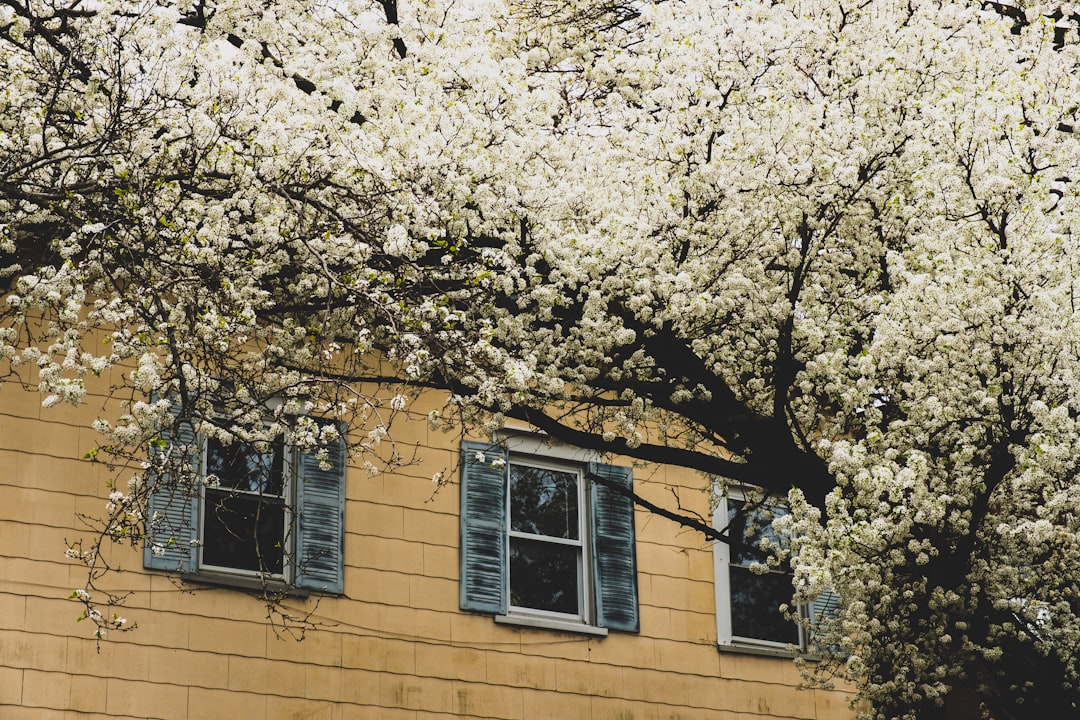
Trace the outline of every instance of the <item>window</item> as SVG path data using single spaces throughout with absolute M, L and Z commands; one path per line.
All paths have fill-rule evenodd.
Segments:
M 584 532 L 580 510 L 584 504 L 581 496 L 584 483 L 579 470 L 563 469 L 547 465 L 518 463 L 512 460 L 509 466 L 508 514 L 510 521 L 508 532 L 508 574 L 509 606 L 511 611 L 535 611 L 565 616 L 584 621 L 590 617 L 583 589 L 587 557 L 582 551 Z
M 774 544 L 783 544 L 784 538 L 777 536 L 772 527 L 772 520 L 788 512 L 778 501 L 751 499 L 743 491 L 734 490 L 720 500 L 714 514 L 714 525 L 719 531 L 728 528 L 729 543 L 717 542 L 714 546 L 718 640 L 720 645 L 753 651 L 788 654 L 792 648 L 807 650 L 807 627 L 787 618 L 779 607 L 792 604 L 793 576 L 788 567 L 767 565 L 769 552 L 760 547 L 764 537 Z M 813 627 L 817 618 L 837 612 L 838 598 L 832 593 L 826 593 L 799 611 L 809 616 Z
M 203 473 L 201 540 L 199 551 L 201 556 L 200 567 L 254 572 L 284 578 L 287 516 L 286 496 L 289 489 L 287 482 L 284 439 L 280 437 L 262 452 L 251 445 L 242 443 L 225 444 L 215 438 L 205 439 L 203 452 L 205 467 Z
M 462 445 L 461 536 L 461 608 L 494 614 L 497 621 L 559 629 L 600 632 L 608 630 L 639 631 L 633 508 L 632 500 L 614 487 L 632 488 L 630 468 L 555 458 L 539 442 L 525 443 L 528 452 L 510 452 L 501 444 L 466 442 Z
M 326 592 L 343 593 L 343 526 L 345 449 L 341 439 L 330 448 L 327 467 L 323 468 L 315 453 L 302 452 L 290 446 L 286 437 L 279 437 L 264 447 L 238 442 L 229 443 L 196 435 L 187 423 L 181 423 L 176 441 L 165 435 L 165 452 L 179 453 L 190 465 L 198 482 L 190 484 L 158 482 L 150 497 L 148 531 L 143 560 L 146 568 L 174 571 L 205 580 L 258 588 L 266 581 Z
M 783 567 L 771 567 L 764 573 L 754 572 L 752 567 L 766 564 L 768 553 L 759 546 L 763 537 L 775 542 L 779 540 L 771 528 L 771 521 L 785 510 L 776 503 L 761 504 L 748 502 L 743 494 L 735 493 L 719 501 L 714 524 L 718 529 L 728 528 L 729 543 L 717 543 L 715 547 L 718 620 L 718 636 L 720 644 L 776 649 L 802 645 L 801 629 L 798 624 L 787 619 L 779 609 L 781 605 L 790 604 L 793 592 L 791 574 Z

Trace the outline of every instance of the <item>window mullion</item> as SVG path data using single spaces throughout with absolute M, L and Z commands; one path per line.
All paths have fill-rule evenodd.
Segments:
M 583 543 L 581 539 L 575 539 L 561 538 L 552 536 L 533 534 L 520 531 L 508 530 L 509 537 L 526 539 L 544 542 L 581 547 Z

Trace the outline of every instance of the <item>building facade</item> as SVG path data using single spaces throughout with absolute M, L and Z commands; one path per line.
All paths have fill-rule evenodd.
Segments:
M 0 386 L 0 716 L 3 720 L 285 718 L 320 720 L 474 718 L 513 720 L 590 717 L 599 720 L 842 720 L 853 716 L 844 691 L 798 690 L 799 675 L 784 647 L 800 637 L 784 623 L 752 629 L 764 612 L 754 596 L 785 578 L 744 579 L 738 556 L 718 553 L 704 537 L 632 506 L 617 487 L 631 484 L 642 497 L 670 505 L 674 489 L 682 504 L 705 515 L 709 512 L 698 475 L 675 468 L 638 466 L 550 445 L 520 429 L 469 442 L 429 429 L 420 407 L 415 422 L 394 423 L 397 446 L 415 449 L 415 462 L 376 477 L 343 461 L 311 462 L 284 443 L 254 452 L 219 446 L 211 439 L 190 438 L 196 470 L 212 479 L 196 499 L 155 496 L 156 512 L 168 520 L 144 549 L 116 545 L 108 559 L 117 569 L 101 581 L 114 592 L 128 593 L 123 612 L 134 629 L 97 640 L 70 594 L 85 583 L 85 567 L 65 557 L 65 549 L 89 531 L 79 518 L 102 516 L 114 470 L 82 458 L 99 440 L 89 425 L 106 400 L 92 395 L 83 407 L 42 409 L 38 398 L 13 386 Z M 315 625 L 300 639 L 246 587 L 259 570 L 289 577 L 305 590 L 283 600 L 282 609 Z M 435 486 L 432 475 L 451 472 L 455 481 Z M 230 523 L 251 524 L 250 535 L 232 533 Z

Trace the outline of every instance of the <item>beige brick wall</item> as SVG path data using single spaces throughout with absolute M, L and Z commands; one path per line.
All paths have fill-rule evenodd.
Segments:
M 0 719 L 17 720 L 151 718 L 165 720 L 280 718 L 320 720 L 475 718 L 517 720 L 588 717 L 598 720 L 762 720 L 786 718 L 837 720 L 851 717 L 844 693 L 795 690 L 799 676 L 789 660 L 722 653 L 716 647 L 711 549 L 702 538 L 657 517 L 637 516 L 641 633 L 599 637 L 495 624 L 491 618 L 458 611 L 458 489 L 455 482 L 434 493 L 431 474 L 454 469 L 456 438 L 429 431 L 424 422 L 397 425 L 395 437 L 424 461 L 395 474 L 371 478 L 359 470 L 350 473 L 346 509 L 346 596 L 291 599 L 286 605 L 323 625 L 300 643 L 275 631 L 258 599 L 237 590 L 177 585 L 169 576 L 142 571 L 140 552 L 117 547 L 110 558 L 128 570 L 106 579 L 110 589 L 132 592 L 123 614 L 140 627 L 96 644 L 86 623 L 75 622 L 81 607 L 66 598 L 84 580 L 81 566 L 64 558 L 65 543 L 87 534 L 75 515 L 103 512 L 110 471 L 80 459 L 97 441 L 88 425 L 106 400 L 92 396 L 84 409 L 41 410 L 37 396 L 5 384 L 0 387 Z M 639 492 L 662 503 L 671 501 L 665 483 L 679 485 L 682 502 L 706 514 L 697 476 L 663 468 L 636 472 Z

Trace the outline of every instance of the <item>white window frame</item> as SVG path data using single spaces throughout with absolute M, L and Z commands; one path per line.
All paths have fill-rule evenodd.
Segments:
M 495 622 L 602 635 L 608 635 L 607 629 L 596 625 L 595 598 L 597 582 L 591 556 L 592 509 L 587 490 L 588 482 L 585 471 L 588 461 L 600 461 L 601 455 L 593 451 L 554 443 L 546 434 L 529 429 L 506 427 L 494 433 L 493 440 L 506 448 L 509 463 L 576 473 L 578 477 L 579 569 L 579 583 L 578 614 L 574 615 L 514 606 L 509 603 L 510 564 L 509 559 L 509 540 L 511 536 L 532 537 L 510 531 L 511 505 L 508 471 L 506 493 L 506 511 L 507 525 L 504 539 L 507 559 L 505 573 L 507 600 L 507 614 L 495 616 Z
M 508 522 L 505 537 L 507 557 L 508 558 L 511 538 L 518 538 L 577 548 L 577 600 L 578 612 L 574 614 L 563 613 L 508 604 L 507 617 L 530 617 L 540 619 L 589 625 L 593 624 L 594 614 L 592 610 L 595 582 L 592 572 L 590 553 L 589 521 L 591 517 L 591 509 L 585 489 L 587 481 L 583 470 L 580 466 L 568 463 L 553 462 L 544 458 L 510 454 L 510 465 L 551 470 L 576 475 L 577 481 L 578 522 L 576 540 L 537 535 L 511 530 L 513 514 L 512 498 L 508 486 L 506 494 L 506 515 Z M 507 585 L 508 599 L 511 579 L 511 564 L 508 559 L 505 581 Z
M 208 467 L 209 438 L 204 434 L 198 434 L 200 452 L 199 471 L 200 485 L 198 511 L 198 535 L 199 543 L 196 559 L 196 573 L 199 578 L 210 579 L 217 578 L 233 582 L 250 579 L 261 583 L 266 580 L 283 585 L 292 583 L 295 573 L 295 560 L 293 536 L 295 505 L 295 462 L 293 449 L 287 434 L 282 440 L 282 477 L 283 523 L 283 573 L 266 573 L 255 570 L 207 564 L 204 560 L 206 517 L 208 506 L 206 491 L 210 488 L 205 480 L 209 477 Z M 234 439 L 233 441 L 249 445 L 253 444 Z
M 803 651 L 807 646 L 806 629 L 802 623 L 792 623 L 796 626 L 798 640 L 797 644 L 736 635 L 732 625 L 731 588 L 731 555 L 729 543 L 718 541 L 713 545 L 716 608 L 717 640 L 720 648 L 738 650 L 743 652 L 790 657 L 793 653 Z M 760 500 L 760 491 L 742 486 L 735 486 L 720 495 L 713 513 L 713 527 L 722 532 L 728 525 L 729 499 L 742 502 Z M 768 504 L 787 509 L 781 499 L 775 498 Z M 799 606 L 800 615 L 804 612 L 803 606 Z

